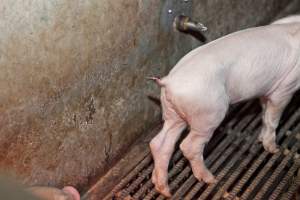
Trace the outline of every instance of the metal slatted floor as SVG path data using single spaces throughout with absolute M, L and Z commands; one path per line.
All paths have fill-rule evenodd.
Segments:
M 261 118 L 260 109 L 258 103 L 252 102 L 243 105 L 239 105 L 232 109 L 228 117 L 216 132 L 212 140 L 206 149 L 205 154 L 205 163 L 217 178 L 217 182 L 210 185 L 197 181 L 193 175 L 189 164 L 178 148 L 174 154 L 170 164 L 169 175 L 169 184 L 173 195 L 171 199 L 175 200 L 182 199 L 187 200 L 191 199 L 212 200 L 223 199 L 230 200 L 239 199 L 243 200 L 262 199 L 293 199 L 299 186 L 300 178 L 297 173 L 300 167 L 300 97 L 294 98 L 292 102 L 286 110 L 281 120 L 277 133 L 277 142 L 280 146 L 280 152 L 275 154 L 271 154 L 265 151 L 260 143 L 256 141 L 261 128 Z M 148 154 L 135 168 L 116 185 L 111 193 L 113 199 L 121 199 L 130 200 L 134 199 L 149 200 L 155 199 L 162 200 L 166 198 L 155 191 L 151 180 L 151 173 L 153 169 L 153 163 L 151 154 Z

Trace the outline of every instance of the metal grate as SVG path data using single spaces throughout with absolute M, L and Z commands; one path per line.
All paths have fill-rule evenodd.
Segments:
M 261 119 L 260 109 L 257 103 L 250 102 L 244 105 L 240 105 L 233 108 L 228 117 L 216 132 L 214 137 L 206 149 L 205 154 L 205 160 L 206 164 L 216 177 L 218 181 L 214 184 L 208 185 L 203 182 L 198 182 L 193 175 L 189 164 L 178 148 L 174 154 L 170 164 L 169 177 L 169 184 L 173 194 L 172 199 L 176 200 L 181 199 L 187 200 L 191 199 L 212 200 L 223 199 L 230 200 L 239 199 L 243 200 L 250 199 L 292 199 L 295 194 L 300 182 L 300 176 L 297 177 L 297 172 L 300 167 L 300 114 L 299 97 L 295 98 L 284 114 L 277 132 L 277 143 L 281 146 L 281 151 L 275 154 L 271 154 L 265 151 L 260 143 L 256 139 L 260 131 Z M 153 169 L 153 163 L 150 153 L 125 177 L 121 181 L 112 191 L 113 199 L 123 199 L 128 200 L 137 199 L 150 200 L 154 199 L 163 200 L 165 197 L 156 192 L 151 181 L 151 173 Z

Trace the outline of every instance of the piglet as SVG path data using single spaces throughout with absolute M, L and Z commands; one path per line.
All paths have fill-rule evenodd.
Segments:
M 300 15 L 292 15 L 285 17 L 277 20 L 271 23 L 274 24 L 278 24 L 293 23 L 299 23 L 300 21 Z
M 228 109 L 228 105 L 259 97 L 263 110 L 262 120 L 263 124 L 259 139 L 267 152 L 275 153 L 279 151 L 276 142 L 276 131 L 282 112 L 300 86 L 300 24 L 297 20 L 293 24 L 283 21 L 265 26 L 251 28 L 233 33 L 195 49 L 182 58 L 164 78 L 153 78 L 161 88 L 161 99 L 164 123 L 162 130 L 149 142 L 154 161 L 154 169 L 152 175 L 152 181 L 158 191 L 167 197 L 171 196 L 168 184 L 168 165 L 176 143 L 182 132 L 189 124 L 190 132 L 180 145 L 183 154 L 189 161 L 194 175 L 200 182 L 213 183 L 217 180 L 204 164 L 203 155 L 204 146 L 208 142 L 223 119 Z

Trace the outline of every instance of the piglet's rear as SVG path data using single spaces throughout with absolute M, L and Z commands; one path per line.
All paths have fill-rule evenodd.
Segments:
M 204 145 L 208 142 L 223 119 L 230 104 L 254 98 L 260 98 L 263 109 L 263 126 L 259 138 L 266 150 L 273 153 L 278 151 L 275 141 L 276 135 L 275 131 L 283 111 L 295 92 L 300 86 L 300 23 L 283 23 L 248 29 L 231 34 L 192 51 L 180 60 L 165 78 L 155 80 L 162 86 L 161 93 L 161 99 L 163 111 L 164 126 L 158 135 L 151 141 L 150 145 L 155 164 L 152 176 L 152 180 L 157 190 L 166 196 L 170 196 L 167 177 L 168 164 L 176 143 L 182 131 L 188 124 L 191 131 L 180 145 L 183 154 L 190 162 L 195 177 L 208 183 L 214 182 L 215 178 L 205 166 L 203 160 L 203 153 Z

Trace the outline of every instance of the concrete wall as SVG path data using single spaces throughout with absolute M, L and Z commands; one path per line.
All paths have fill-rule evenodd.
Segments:
M 159 108 L 148 100 L 146 95 L 158 89 L 144 77 L 155 74 L 165 74 L 168 70 L 190 47 L 187 37 L 171 34 L 172 22 L 164 1 L 111 0 L 64 0 L 60 1 L 50 0 L 17 1 L 3 0 L 0 5 L 0 124 L 0 165 L 3 170 L 12 170 L 27 184 L 33 185 L 40 184 L 58 185 L 69 184 L 82 186 L 87 184 L 90 177 L 101 175 L 129 146 L 137 137 L 159 117 Z
M 206 36 L 210 40 L 238 29 L 268 22 L 291 1 L 287 0 L 250 0 L 240 1 L 226 0 L 222 1 L 212 0 L 193 1 L 169 0 L 39 0 L 26 1 L 19 0 L 2 0 L 0 7 L 0 168 L 5 171 L 10 171 L 27 185 L 52 185 L 59 186 L 70 184 L 83 188 L 88 186 L 92 177 L 100 176 L 129 148 L 130 144 L 159 118 L 160 109 L 146 98 L 147 94 L 159 94 L 158 88 L 152 83 L 146 82 L 145 77 L 151 75 L 163 75 L 188 51 L 199 44 L 189 36 L 173 31 L 172 26 L 173 18 L 178 14 L 186 13 L 205 23 L 209 29 Z

